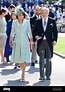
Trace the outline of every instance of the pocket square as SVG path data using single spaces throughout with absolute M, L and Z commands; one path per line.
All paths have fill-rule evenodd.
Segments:
M 52 22 L 50 25 L 53 26 Z

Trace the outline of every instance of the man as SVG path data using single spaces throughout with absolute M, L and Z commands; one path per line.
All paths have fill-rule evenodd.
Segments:
M 14 12 L 15 8 L 15 4 L 14 6 L 13 4 L 9 6 L 8 11 L 8 12 L 5 17 L 6 21 L 7 23 L 9 19 L 10 20 L 11 17 L 10 16 L 13 10 Z
M 30 16 L 30 21 L 32 32 L 34 30 L 35 22 L 35 20 L 41 17 L 40 12 L 40 7 L 38 6 L 36 6 L 34 14 L 31 18 Z M 35 64 L 33 63 L 37 62 L 37 53 L 36 49 L 37 45 L 37 42 L 34 42 L 35 46 L 34 44 L 34 48 L 32 52 L 31 61 L 31 66 L 35 66 Z
M 37 52 L 39 56 L 39 62 L 40 72 L 40 76 L 39 80 L 44 80 L 46 76 L 47 81 L 48 80 L 50 80 L 51 72 L 51 59 L 53 56 L 53 46 L 55 46 L 57 41 L 58 35 L 56 24 L 55 20 L 53 18 L 49 17 L 49 9 L 45 7 L 44 6 L 41 10 L 41 12 L 42 18 L 36 20 L 36 21 L 33 33 L 33 38 L 34 36 L 33 40 L 36 41 L 37 39 Z M 46 69 L 44 73 L 44 56 L 46 52 Z

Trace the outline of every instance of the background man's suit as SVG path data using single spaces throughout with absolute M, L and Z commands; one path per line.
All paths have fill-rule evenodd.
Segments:
M 37 42 L 35 42 L 35 44 L 34 48 L 32 52 L 31 61 L 31 66 L 34 66 L 34 63 L 37 62 L 37 51 L 36 50 L 37 46 Z M 34 30 L 35 22 L 36 19 L 38 19 L 36 15 L 35 15 L 31 17 L 30 20 L 31 27 L 32 31 Z M 40 14 L 39 17 L 40 19 Z
M 5 17 L 7 23 L 9 19 L 10 20 L 11 17 L 9 13 L 8 12 L 5 16 Z

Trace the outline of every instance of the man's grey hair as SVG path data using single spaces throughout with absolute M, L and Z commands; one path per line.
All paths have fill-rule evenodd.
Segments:
M 45 7 L 44 7 L 42 8 L 41 9 L 41 13 L 46 10 L 46 12 L 47 10 L 49 14 L 49 9 Z

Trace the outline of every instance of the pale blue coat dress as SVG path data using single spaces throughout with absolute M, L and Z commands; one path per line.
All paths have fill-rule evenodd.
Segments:
M 10 36 L 14 37 L 15 35 L 15 39 L 13 45 L 12 53 L 11 57 L 11 61 L 16 62 L 14 63 L 19 63 L 28 62 L 26 63 L 30 62 L 30 45 L 29 38 L 32 38 L 31 27 L 30 29 L 30 24 L 29 20 L 24 19 L 23 23 L 21 24 L 19 23 L 17 19 L 15 20 L 14 20 L 12 24 L 12 28 Z

